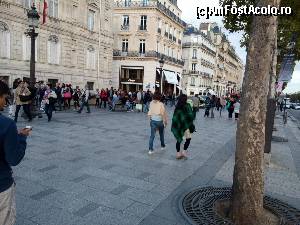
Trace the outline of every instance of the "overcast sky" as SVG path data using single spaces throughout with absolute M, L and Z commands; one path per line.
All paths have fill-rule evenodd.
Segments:
M 178 5 L 182 12 L 182 18 L 186 23 L 192 24 L 196 27 L 199 27 L 199 23 L 208 21 L 212 22 L 216 22 L 222 27 L 222 31 L 227 35 L 232 44 L 235 48 L 237 53 L 244 63 L 246 62 L 246 50 L 240 47 L 241 34 L 236 34 L 238 33 L 231 34 L 225 30 L 222 21 L 223 17 L 212 17 L 208 20 L 205 18 L 198 20 L 197 17 L 197 7 L 205 8 L 209 6 L 210 7 L 219 6 L 219 0 L 178 0 Z M 294 72 L 292 81 L 289 83 L 287 88 L 284 92 L 291 93 L 295 92 L 300 90 L 300 63 L 298 63 L 296 67 Z

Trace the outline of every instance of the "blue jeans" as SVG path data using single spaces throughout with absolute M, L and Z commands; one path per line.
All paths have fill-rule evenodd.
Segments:
M 87 108 L 87 112 L 90 112 L 90 109 L 88 101 L 82 101 L 81 103 L 80 110 L 78 112 L 82 113 L 81 112 L 83 109 L 85 105 Z
M 144 110 L 143 108 L 144 112 L 144 113 L 148 113 L 149 109 L 150 102 L 148 102 L 144 104 Z
M 155 138 L 155 134 L 157 129 L 159 130 L 160 139 L 161 143 L 161 147 L 165 147 L 164 136 L 164 126 L 163 121 L 155 121 L 151 120 L 150 123 L 151 130 L 151 134 L 149 142 L 149 150 L 152 151 L 153 151 L 153 143 Z

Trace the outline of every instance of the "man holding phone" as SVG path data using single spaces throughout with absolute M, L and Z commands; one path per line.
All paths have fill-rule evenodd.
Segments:
M 0 225 L 11 225 L 15 224 L 16 218 L 15 193 L 15 184 L 12 175 L 12 171 L 11 166 L 15 166 L 19 164 L 23 158 L 25 154 L 26 145 L 26 137 L 31 133 L 31 128 L 24 128 L 18 131 L 16 125 L 14 121 L 0 114 L 0 180 Z M 6 101 L 5 100 L 9 93 L 9 86 L 0 80 L 0 111 L 3 111 Z

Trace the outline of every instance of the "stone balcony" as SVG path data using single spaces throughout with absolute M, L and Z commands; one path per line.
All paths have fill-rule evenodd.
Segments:
M 182 66 L 184 65 L 184 61 L 171 57 L 165 55 L 157 52 L 155 51 L 148 51 L 144 53 L 141 53 L 137 51 L 133 51 L 123 52 L 120 50 L 114 50 L 113 53 L 113 57 L 120 57 L 137 58 L 150 58 L 161 59 L 162 56 L 166 62 L 172 63 L 177 65 Z

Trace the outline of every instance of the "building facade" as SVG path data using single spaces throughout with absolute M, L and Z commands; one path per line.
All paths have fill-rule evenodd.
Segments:
M 185 89 L 188 95 L 196 95 L 194 94 L 205 95 L 208 89 L 212 89 L 214 84 L 214 80 L 216 63 L 216 47 L 213 43 L 207 36 L 191 27 L 190 27 L 184 32 L 183 45 L 183 57 L 185 64 L 183 74 L 184 79 Z
M 58 82 L 63 83 L 70 83 L 74 86 L 82 87 L 87 83 L 91 89 L 113 86 L 112 79 L 112 50 L 113 38 L 111 26 L 112 18 L 112 5 L 110 0 L 48 0 L 48 14 L 45 24 L 40 23 L 38 34 L 36 41 L 36 80 L 41 81 L 54 83 Z M 0 78 L 7 80 L 10 86 L 15 78 L 21 78 L 28 79 L 31 47 L 30 38 L 24 34 L 28 28 L 27 20 L 27 12 L 33 3 L 33 0 L 4 0 L 0 2 Z M 42 14 L 43 8 L 42 1 L 37 1 L 37 10 Z
M 201 23 L 199 29 L 197 29 L 191 26 L 188 26 L 184 33 L 183 44 L 183 54 L 185 65 L 183 74 L 184 80 L 184 88 L 189 96 L 195 94 L 204 95 L 208 92 L 212 92 L 219 96 L 237 92 L 241 90 L 242 81 L 244 72 L 244 66 L 241 59 L 237 55 L 233 47 L 216 23 Z
M 184 28 L 186 24 L 180 19 L 181 11 L 178 7 L 176 0 L 166 0 L 162 1 L 152 0 L 114 0 L 114 16 L 113 20 L 114 36 L 113 69 L 113 82 L 119 84 L 119 88 L 130 91 L 145 90 L 149 89 L 153 91 L 156 89 L 161 90 L 165 93 L 179 93 L 183 66 L 182 55 L 182 40 Z M 164 57 L 163 76 L 160 76 L 160 67 L 159 60 Z

